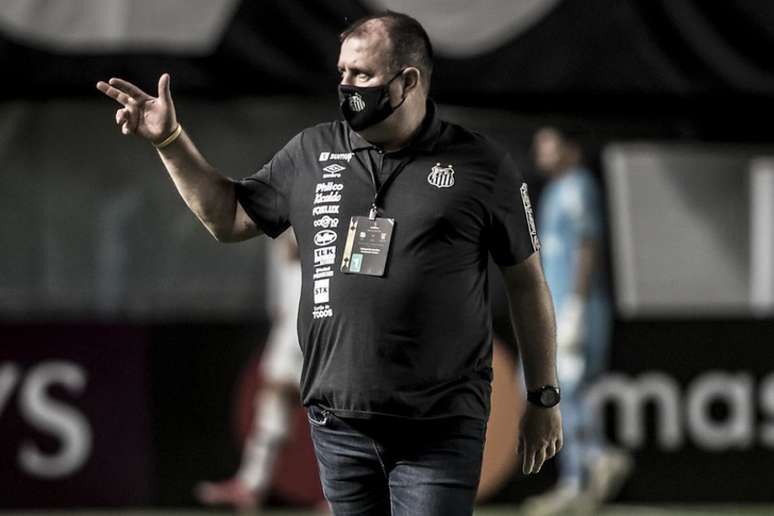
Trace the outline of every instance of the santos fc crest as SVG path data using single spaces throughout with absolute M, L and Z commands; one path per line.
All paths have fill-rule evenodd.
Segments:
M 453 165 L 450 164 L 443 168 L 439 162 L 436 166 L 432 167 L 431 171 L 427 179 L 428 183 L 439 188 L 447 188 L 453 186 L 455 182 L 454 175 Z

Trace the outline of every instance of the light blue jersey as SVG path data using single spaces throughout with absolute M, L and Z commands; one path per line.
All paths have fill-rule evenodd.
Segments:
M 603 240 L 603 216 L 602 197 L 595 179 L 586 168 L 576 167 L 548 183 L 543 192 L 539 206 L 538 221 L 538 231 L 542 242 L 541 255 L 546 279 L 552 294 L 557 317 L 561 317 L 563 306 L 573 293 L 579 258 L 577 250 L 584 239 L 593 239 L 601 244 Z M 586 306 L 584 347 L 586 352 L 587 373 L 593 374 L 604 368 L 610 322 L 610 308 L 604 271 L 597 265 L 591 276 L 590 297 Z

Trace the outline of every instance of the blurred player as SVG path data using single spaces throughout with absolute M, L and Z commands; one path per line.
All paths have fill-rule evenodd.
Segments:
M 548 179 L 538 210 L 538 229 L 542 239 L 542 259 L 546 278 L 551 290 L 557 316 L 557 366 L 563 389 L 564 448 L 559 458 L 559 480 L 555 489 L 527 502 L 528 514 L 555 514 L 579 505 L 582 500 L 595 505 L 614 495 L 631 466 L 629 457 L 604 445 L 602 422 L 590 421 L 583 405 L 583 390 L 607 365 L 611 319 L 610 302 L 601 252 L 603 248 L 603 229 L 601 195 L 597 184 L 590 171 L 583 166 L 580 146 L 573 139 L 553 128 L 544 128 L 535 133 L 534 144 L 536 166 Z
M 291 228 L 269 245 L 268 277 L 272 299 L 273 324 L 260 365 L 260 373 L 263 380 L 261 388 L 256 392 L 254 418 L 250 434 L 244 446 L 240 468 L 233 478 L 216 483 L 204 482 L 197 486 L 196 494 L 201 503 L 208 505 L 229 505 L 239 510 L 253 509 L 262 505 L 268 489 L 277 455 L 290 432 L 291 413 L 299 406 L 299 385 L 303 360 L 297 337 L 296 323 L 301 287 L 301 272 L 296 241 Z

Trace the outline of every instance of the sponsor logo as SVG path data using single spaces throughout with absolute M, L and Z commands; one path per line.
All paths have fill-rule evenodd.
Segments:
M 332 192 L 330 193 L 316 193 L 315 197 L 314 204 L 330 203 L 339 202 L 343 196 L 338 192 Z
M 333 311 L 329 304 L 324 304 L 322 305 L 318 305 L 314 306 L 313 311 L 313 318 L 316 319 L 332 317 L 333 315 Z
M 356 112 L 360 112 L 364 110 L 366 106 L 366 104 L 364 100 L 360 94 L 356 92 L 349 97 L 348 101 L 349 107 L 352 111 Z
M 528 193 L 528 188 L 526 183 L 523 183 L 520 188 L 521 196 L 531 240 L 533 251 L 538 251 L 541 247 L 537 233 L 530 199 Z
M 323 192 L 340 191 L 343 189 L 343 185 L 339 183 L 329 182 L 321 183 L 317 184 L 316 188 L 316 192 Z
M 314 280 L 314 304 L 320 304 L 329 302 L 329 293 L 330 281 L 331 280 L 327 279 Z
M 314 260 L 315 266 L 333 265 L 335 261 L 336 249 L 335 245 L 328 247 L 322 247 L 314 250 Z
M 347 168 L 343 166 L 335 163 L 325 167 L 322 169 L 324 172 L 331 173 L 335 173 L 344 171 Z
M 319 156 L 319 162 L 325 162 L 331 160 L 343 160 L 349 163 L 354 153 L 341 153 L 321 152 Z
M 334 272 L 330 266 L 326 266 L 324 267 L 316 267 L 313 279 L 329 278 L 333 276 Z
M 336 241 L 337 237 L 337 233 L 335 231 L 328 229 L 323 229 L 325 230 L 318 231 L 314 237 L 314 241 L 315 245 L 320 246 L 325 246 L 330 244 Z
M 313 223 L 314 227 L 331 228 L 337 228 L 339 223 L 339 218 L 333 218 L 327 215 L 326 215 L 321 218 L 314 221 Z
M 326 214 L 339 214 L 339 205 L 326 205 L 322 206 L 313 207 L 313 216 L 318 216 Z
M 455 183 L 453 165 L 450 164 L 443 168 L 439 162 L 433 167 L 427 179 L 428 183 L 439 188 L 447 188 L 453 186 Z
M 630 450 L 655 445 L 666 451 L 682 450 L 689 440 L 692 447 L 716 453 L 747 450 L 758 445 L 770 449 L 774 448 L 774 372 L 762 377 L 746 372 L 711 369 L 691 379 L 688 383 L 665 372 L 654 370 L 641 372 L 636 376 L 614 373 L 607 374 L 591 385 L 584 399 L 590 418 L 603 418 L 610 408 L 614 408 L 613 438 Z M 720 419 L 714 414 L 717 406 L 723 407 L 724 416 Z M 756 417 L 759 411 L 764 419 Z

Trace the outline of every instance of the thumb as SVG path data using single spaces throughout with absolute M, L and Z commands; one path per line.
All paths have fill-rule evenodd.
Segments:
M 163 73 L 160 78 L 158 85 L 158 98 L 171 105 L 172 101 L 170 87 L 170 75 L 167 73 Z

